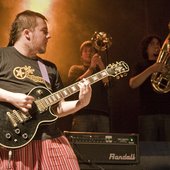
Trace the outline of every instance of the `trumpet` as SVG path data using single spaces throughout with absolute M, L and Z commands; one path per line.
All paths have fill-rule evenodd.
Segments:
M 107 34 L 104 32 L 95 32 L 92 38 L 91 39 L 93 46 L 96 50 L 100 51 L 104 51 L 108 49 L 112 44 L 112 37 Z
M 169 33 L 164 42 L 159 53 L 158 57 L 156 62 L 161 63 L 163 63 L 166 69 L 166 72 L 160 73 L 161 72 L 156 72 L 152 74 L 151 78 L 151 82 L 154 90 L 157 92 L 162 93 L 166 93 L 170 91 L 170 33 Z M 168 25 L 170 31 L 170 21 Z

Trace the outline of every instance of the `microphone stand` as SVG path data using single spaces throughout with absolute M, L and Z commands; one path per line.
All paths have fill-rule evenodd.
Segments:
M 108 77 L 109 81 L 108 87 L 106 88 L 108 88 L 107 93 L 108 91 L 108 98 L 107 96 L 108 104 L 109 109 L 108 107 L 109 113 L 110 127 L 110 132 L 112 132 L 112 122 L 113 124 L 112 117 L 112 111 L 111 107 L 112 101 L 112 97 L 111 93 L 112 95 L 111 91 L 112 83 L 110 77 Z M 109 48 L 107 44 L 106 46 L 106 51 L 105 49 L 106 54 L 105 61 L 106 66 L 108 66 L 109 63 L 110 65 L 109 60 L 109 52 L 108 48 Z

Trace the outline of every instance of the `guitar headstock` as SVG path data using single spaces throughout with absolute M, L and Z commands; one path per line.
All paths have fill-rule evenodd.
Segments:
M 117 79 L 121 78 L 128 75 L 126 74 L 129 72 L 129 68 L 128 64 L 123 61 L 120 61 L 115 63 L 109 64 L 106 68 L 106 70 L 109 75 L 117 78 Z

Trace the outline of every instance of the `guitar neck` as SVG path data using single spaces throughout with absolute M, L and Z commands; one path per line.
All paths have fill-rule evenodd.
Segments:
M 63 99 L 64 99 L 78 92 L 80 89 L 78 85 L 79 82 L 82 82 L 80 81 L 78 82 L 77 82 L 56 92 L 49 95 L 39 100 L 43 100 L 42 103 L 46 103 L 46 107 L 52 106 L 53 105 L 57 103 Z M 88 77 L 85 79 L 91 84 L 93 84 L 105 78 L 106 77 L 110 76 L 109 75 L 106 70 L 105 68 L 104 70 L 103 70 Z

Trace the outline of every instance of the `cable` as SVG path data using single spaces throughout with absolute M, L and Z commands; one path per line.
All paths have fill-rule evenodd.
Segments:
M 10 170 L 11 168 L 11 164 L 10 166 L 12 155 L 12 150 L 9 150 L 8 155 L 8 165 L 7 170 Z

